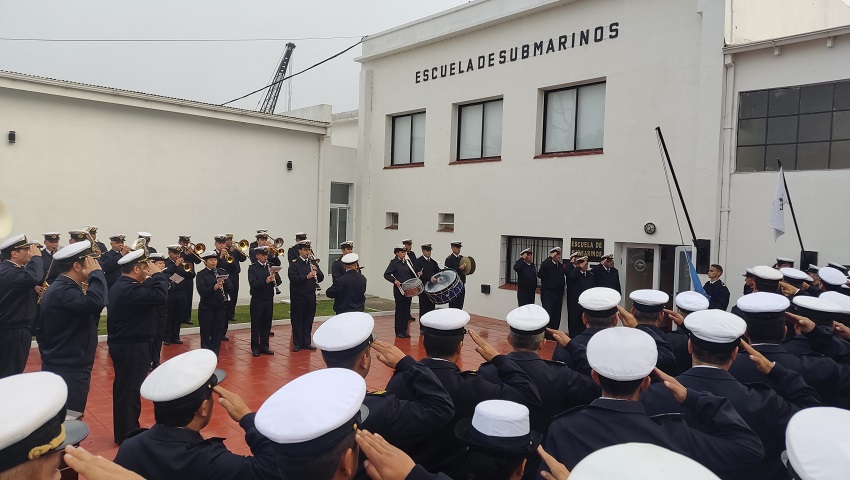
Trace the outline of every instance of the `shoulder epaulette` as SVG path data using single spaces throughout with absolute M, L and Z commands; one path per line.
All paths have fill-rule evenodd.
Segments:
M 566 366 L 566 363 L 560 361 L 548 359 L 542 359 L 548 364 L 550 364 L 560 366 Z
M 298 259 L 294 259 L 290 261 L 293 263 L 297 261 L 297 260 Z
M 377 390 L 379 391 L 369 392 L 368 391 L 367 395 L 378 396 L 385 396 L 387 395 L 387 391 L 385 390 Z
M 679 413 L 671 412 L 669 413 L 665 413 L 654 415 L 649 416 L 649 418 L 654 419 L 660 419 L 678 417 L 684 417 L 684 413 Z

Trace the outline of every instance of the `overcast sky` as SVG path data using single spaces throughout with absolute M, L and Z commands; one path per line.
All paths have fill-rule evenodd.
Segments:
M 356 43 L 359 37 L 324 40 L 298 40 L 307 37 L 357 37 L 374 33 L 463 4 L 465 0 L 150 0 L 139 1 L 93 0 L 0 0 L 0 38 L 80 39 L 219 39 L 280 38 L 285 40 L 261 42 L 155 42 L 133 43 L 101 42 L 44 42 L 0 40 L 0 70 L 4 70 L 220 104 L 266 85 L 276 69 L 287 39 L 296 44 L 288 73 L 300 71 Z M 357 109 L 360 64 L 352 60 L 362 52 L 359 45 L 347 53 L 292 80 L 292 109 L 323 103 L 333 105 L 335 112 Z M 231 105 L 255 110 L 264 94 L 257 94 Z M 287 98 L 284 90 L 278 103 L 277 112 L 285 110 Z

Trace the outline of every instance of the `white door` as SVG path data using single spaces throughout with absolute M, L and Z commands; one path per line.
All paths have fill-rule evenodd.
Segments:
M 660 262 L 660 250 L 658 244 L 622 244 L 620 259 L 621 259 L 621 270 L 624 276 L 623 291 L 624 307 L 629 311 L 632 307 L 632 301 L 628 296 L 629 292 L 640 289 L 657 289 L 659 284 Z

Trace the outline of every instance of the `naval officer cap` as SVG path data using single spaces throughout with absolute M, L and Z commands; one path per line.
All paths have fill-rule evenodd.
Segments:
M 340 261 L 345 265 L 351 265 L 358 262 L 359 260 L 359 255 L 355 253 L 350 253 L 343 256 L 342 256 Z
M 818 298 L 831 302 L 841 307 L 841 313 L 836 316 L 836 320 L 845 324 L 850 324 L 850 296 L 834 291 L 822 292 Z
M 52 241 L 54 242 L 59 241 L 61 235 L 57 232 L 48 232 L 43 234 L 45 242 L 46 241 Z
M 425 313 L 420 319 L 420 325 L 423 331 L 426 335 L 445 336 L 463 336 L 466 332 L 465 326 L 467 325 L 470 319 L 470 315 L 464 310 L 453 308 L 447 308 L 443 309 L 438 309 Z
M 402 244 L 412 244 L 412 239 L 408 238 L 402 240 Z
M 549 315 L 545 309 L 539 305 L 533 304 L 527 304 L 514 309 L 506 315 L 506 320 L 512 332 L 523 335 L 537 335 L 544 332 L 549 322 Z
M 122 234 L 115 234 L 110 236 L 109 235 L 109 240 L 116 242 L 124 242 L 126 237 Z
M 744 274 L 741 275 L 748 278 L 750 278 L 754 277 L 753 269 L 749 267 L 747 267 Z
M 306 239 L 307 234 L 304 232 L 296 232 L 295 235 L 297 237 L 305 237 Z
M 591 317 L 600 318 L 611 317 L 617 313 L 617 308 L 622 298 L 619 292 L 613 289 L 605 287 L 593 287 L 584 291 L 579 297 L 578 302 L 585 309 L 585 314 Z
M 450 244 L 450 245 L 455 247 L 462 248 L 462 242 L 460 241 L 452 241 Z
M 66 420 L 67 387 L 63 379 L 57 375 L 49 372 L 33 372 L 10 376 L 0 380 L 0 390 L 3 394 L 0 398 L 0 424 L 3 428 L 0 432 L 0 472 L 4 472 L 24 463 L 63 449 L 67 445 L 80 443 L 88 434 L 88 426 L 79 420 Z
M 694 312 L 708 309 L 709 305 L 708 299 L 703 295 L 694 291 L 685 291 L 675 295 L 675 304 L 681 311 Z
M 226 234 L 218 234 L 214 236 L 214 240 L 217 242 L 222 243 L 226 242 L 227 238 Z
M 397 253 L 401 251 L 406 251 L 406 249 L 404 245 L 402 244 L 398 244 L 394 246 L 393 253 Z
M 153 236 L 148 232 L 138 232 L 138 238 L 142 238 L 149 239 Z
M 210 258 L 218 258 L 219 253 L 215 250 L 207 250 L 200 255 L 201 259 L 206 260 Z
M 211 396 L 212 389 L 223 381 L 226 375 L 224 371 L 216 368 L 217 358 L 214 352 L 206 349 L 197 349 L 176 356 L 163 363 L 144 380 L 140 390 L 141 396 L 153 402 L 157 422 L 171 426 L 182 427 L 190 423 L 199 406 Z
M 308 249 L 312 248 L 311 247 L 311 241 L 307 239 L 303 239 L 299 241 L 298 241 L 296 245 L 297 245 L 299 250 Z
M 66 261 L 72 262 L 77 261 L 92 255 L 91 244 L 88 240 L 83 240 L 85 241 L 76 242 L 66 247 L 59 250 L 54 256 L 54 260 L 59 262 Z
M 808 318 L 819 325 L 831 327 L 838 316 L 842 315 L 843 311 L 841 306 L 822 298 L 803 295 L 798 295 L 793 298 L 792 303 L 794 304 L 797 314 Z
M 77 242 L 85 240 L 88 238 L 88 232 L 80 230 L 72 230 L 68 232 L 69 234 L 69 238 L 74 241 Z
M 778 289 L 779 283 L 783 278 L 783 275 L 777 270 L 768 266 L 755 266 L 753 269 L 753 277 L 758 289 L 762 291 L 774 291 Z
M 666 293 L 659 290 L 649 289 L 641 289 L 630 292 L 629 296 L 633 303 L 635 310 L 647 313 L 660 313 L 664 308 L 669 299 L 669 294 Z
M 528 254 L 532 254 L 533 252 L 532 248 L 526 248 L 520 252 L 520 255 Z
M 166 257 L 167 256 L 163 253 L 154 252 L 149 254 L 148 259 L 152 261 L 164 261 Z
M 366 394 L 366 383 L 360 375 L 348 369 L 330 368 L 311 372 L 295 379 L 282 387 L 264 402 L 255 416 L 255 428 L 273 443 L 272 448 L 275 454 L 286 457 L 316 455 L 336 447 L 340 442 L 353 435 L 368 412 L 362 404 Z
M 790 419 L 785 433 L 786 443 L 786 451 L 782 456 L 791 478 L 806 480 L 821 480 L 845 478 L 850 470 L 850 423 L 850 414 L 847 410 L 831 407 L 814 407 L 799 411 Z
M 426 243 L 421 245 L 421 249 L 424 251 L 432 251 L 432 244 L 430 243 Z
M 269 252 L 269 247 L 267 246 L 258 246 L 252 249 L 255 254 L 268 254 Z
M 256 239 L 264 239 L 269 238 L 267 231 L 258 231 L 256 235 L 255 236 Z
M 783 276 L 785 281 L 796 283 L 809 282 L 814 281 L 807 273 L 795 268 L 791 267 L 784 267 L 779 269 L 780 272 Z
M 174 244 L 172 245 L 168 245 L 167 247 L 168 251 L 178 253 L 182 251 L 183 250 L 183 246 L 178 244 Z
M 810 274 L 818 274 L 819 271 L 821 267 L 820 267 L 816 265 L 809 265 L 806 271 Z
M 144 249 L 140 249 L 136 250 L 132 250 L 117 261 L 118 265 L 140 264 L 148 261 L 149 259 Z
M 830 261 L 827 266 L 834 268 L 840 271 L 846 275 L 844 276 L 846 276 L 848 272 L 848 268 L 844 265 L 840 263 L 836 262 L 832 262 Z
M 375 337 L 373 333 L 375 322 L 372 316 L 363 312 L 347 312 L 331 317 L 320 325 L 313 336 L 313 344 L 322 352 L 323 356 L 329 356 L 346 358 L 358 355 L 371 344 Z
M 454 429 L 455 436 L 473 450 L 500 456 L 525 456 L 534 452 L 540 443 L 541 435 L 530 430 L 529 411 L 527 407 L 518 403 L 504 400 L 486 400 L 477 404 L 474 410 L 473 417 L 459 420 Z
M 548 253 L 550 254 L 555 253 L 561 253 L 562 251 L 561 247 L 554 247 L 550 249 Z
M 181 242 L 190 242 L 191 238 L 191 236 L 189 235 L 179 235 L 178 237 L 178 241 Z
M 613 260 L 614 256 L 614 254 L 607 254 L 601 257 L 600 256 L 600 261 L 608 259 Z
M 645 378 L 652 372 L 656 365 L 658 352 L 655 342 L 650 335 L 640 329 L 621 327 L 611 327 L 603 330 L 592 336 L 587 346 L 587 360 L 593 370 L 599 375 L 614 381 L 631 381 Z
M 794 259 L 787 257 L 777 257 L 776 260 L 777 264 L 789 264 L 793 266 L 794 262 L 795 263 Z
M 590 480 L 624 478 L 632 480 L 678 480 L 684 478 L 691 480 L 720 480 L 717 476 L 704 466 L 685 456 L 654 444 L 638 443 L 627 443 L 610 446 L 600 449 L 587 456 L 578 463 L 570 473 L 569 480 Z
M 28 248 L 35 243 L 33 242 L 29 242 L 25 234 L 21 234 L 9 237 L 2 242 L 0 242 L 0 249 L 3 253 L 7 253 L 15 250 Z
M 745 332 L 747 327 L 745 321 L 737 315 L 719 309 L 709 309 L 690 314 L 685 319 L 684 323 L 689 332 L 689 336 L 693 344 L 709 351 L 721 353 L 730 352 L 739 345 L 739 341 Z
M 756 292 L 740 297 L 735 305 L 740 309 L 747 320 L 756 319 L 770 319 L 780 317 L 784 317 L 784 312 L 790 307 L 790 302 L 788 298 L 782 295 L 765 292 Z
M 354 242 L 352 241 L 344 241 L 339 244 L 339 248 L 341 249 L 350 248 L 354 248 Z
M 569 258 L 572 259 L 578 257 L 579 257 L 582 255 L 581 252 L 577 251 L 575 251 L 571 253 Z
M 839 269 L 832 267 L 822 267 L 818 272 L 818 274 L 822 282 L 823 282 L 834 287 L 839 287 L 847 283 L 847 277 Z

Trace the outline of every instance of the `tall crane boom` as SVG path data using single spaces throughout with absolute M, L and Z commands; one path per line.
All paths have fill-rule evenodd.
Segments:
M 274 114 L 276 105 L 282 86 L 282 80 L 284 79 L 293 49 L 295 48 L 295 44 L 290 42 L 286 44 L 285 51 L 278 68 L 271 86 L 268 90 L 265 98 L 259 110 L 261 113 Z

